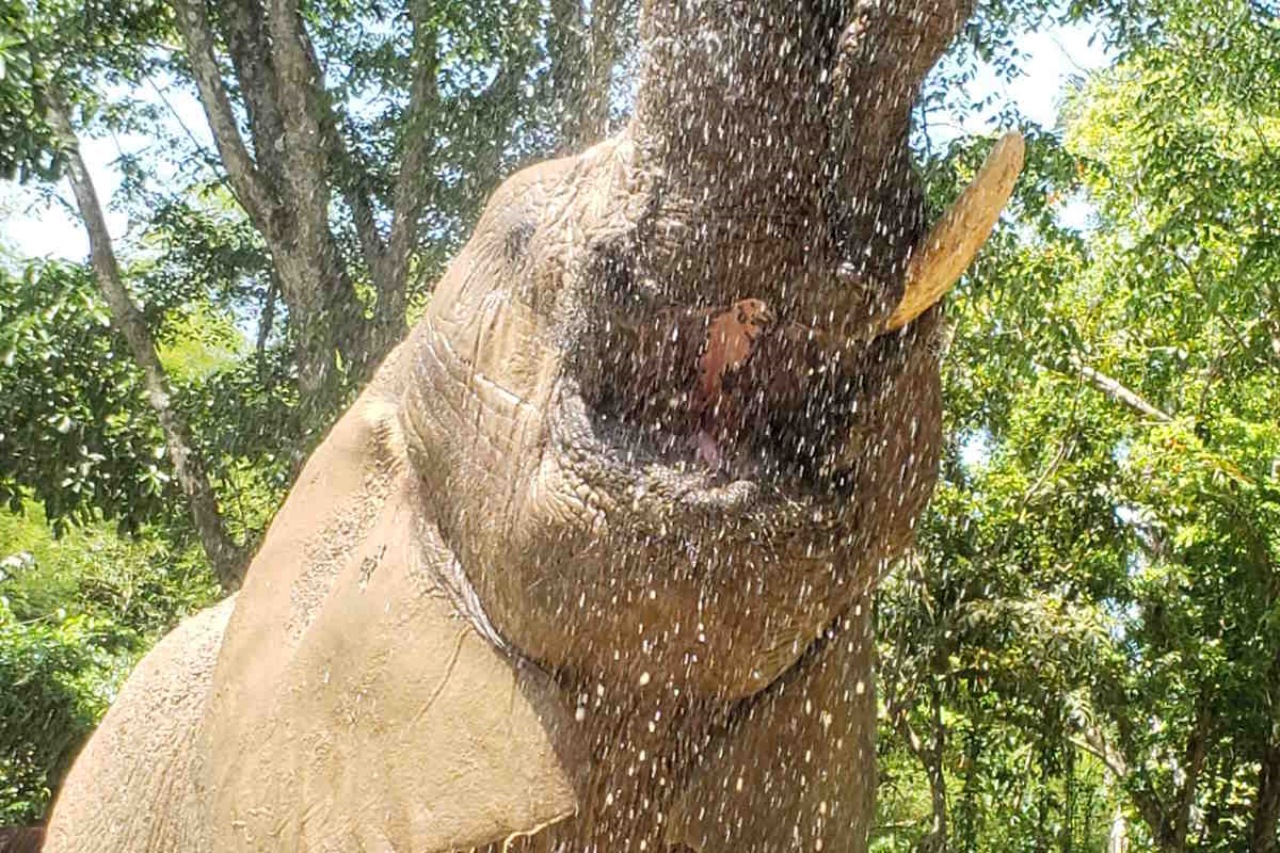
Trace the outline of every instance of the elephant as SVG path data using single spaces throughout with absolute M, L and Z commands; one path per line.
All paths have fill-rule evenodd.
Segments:
M 1020 136 L 1001 139 L 967 190 L 928 232 L 905 140 L 911 103 L 924 75 L 968 14 L 965 2 L 828 3 L 654 2 L 641 11 L 648 62 L 632 119 L 620 133 L 578 154 L 525 167 L 497 188 L 469 239 L 437 285 L 426 312 L 310 458 L 264 539 L 238 595 L 183 622 L 141 662 L 66 779 L 48 827 L 46 851 L 400 850 L 865 851 L 873 819 L 875 727 L 871 599 L 877 579 L 907 546 L 933 486 L 941 441 L 939 301 L 973 259 L 1010 195 L 1024 156 Z M 733 424 L 719 428 L 711 455 L 690 402 L 715 316 L 744 299 L 756 300 L 770 315 L 717 381 L 718 394 L 736 403 Z

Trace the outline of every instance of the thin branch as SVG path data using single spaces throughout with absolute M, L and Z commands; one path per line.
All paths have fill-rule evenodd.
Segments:
M 1207 742 L 1213 720 L 1209 703 L 1202 695 L 1197 703 L 1196 715 L 1192 730 L 1188 736 L 1183 762 L 1184 778 L 1182 786 L 1177 792 L 1174 805 L 1173 824 L 1173 831 L 1179 843 L 1184 845 L 1190 826 L 1191 808 L 1195 800 L 1196 792 L 1207 754 Z
M 171 118 L 176 122 L 195 149 L 207 160 L 212 160 L 213 155 L 196 136 L 179 114 L 161 88 L 155 82 L 151 75 L 147 74 L 146 79 L 148 84 L 156 94 L 170 114 Z M 225 183 L 225 179 L 218 174 L 218 180 Z
M 172 403 L 172 394 L 166 372 L 159 358 L 155 342 L 139 309 L 128 292 L 121 275 L 102 207 L 91 178 L 80 153 L 78 141 L 64 105 L 53 94 L 45 115 L 57 135 L 67 162 L 67 176 L 73 191 L 81 220 L 88 234 L 95 278 L 110 311 L 112 325 L 123 337 L 135 362 L 141 370 L 148 401 L 160 424 L 176 479 L 187 501 L 196 530 L 211 565 L 225 589 L 231 590 L 239 586 L 244 566 L 244 554 L 230 538 L 219 514 L 215 497 L 201 459 L 194 449 L 188 424 Z
M 270 280 L 259 324 L 256 343 L 256 355 L 260 379 L 266 375 L 266 348 L 273 328 L 277 300 L 279 292 L 279 279 L 274 270 L 270 274 Z
M 1069 695 L 1065 698 L 1071 710 L 1070 716 L 1083 738 L 1068 737 L 1069 742 L 1101 760 L 1119 783 L 1123 784 L 1129 776 L 1130 770 L 1128 762 L 1124 754 L 1110 743 L 1102 730 L 1094 720 L 1095 715 L 1090 704 L 1077 697 Z M 1128 721 L 1122 715 L 1118 715 L 1117 726 L 1122 731 L 1128 727 Z
M 410 3 L 414 21 L 414 42 L 412 52 L 413 76 L 406 116 L 405 142 L 393 198 L 393 216 L 387 248 L 387 278 L 379 295 L 379 314 L 381 322 L 390 325 L 403 323 L 404 306 L 408 261 L 416 242 L 418 217 L 424 201 L 423 180 L 430 148 L 424 122 L 428 108 L 438 100 L 437 75 L 439 58 L 437 31 L 424 19 L 422 3 Z
M 608 130 L 613 70 L 618 58 L 621 36 L 619 29 L 623 12 L 623 0 L 592 0 L 590 30 L 591 35 L 589 72 L 583 107 L 586 121 L 584 141 L 593 143 L 604 137 Z
M 363 182 L 357 178 L 340 180 L 339 192 L 350 208 L 357 237 L 368 268 L 380 294 L 384 289 L 387 246 L 378 230 L 370 194 L 362 187 Z M 355 160 L 346 149 L 335 129 L 329 132 L 333 157 L 344 164 L 342 170 L 354 170 L 358 168 Z
M 1156 407 L 1122 384 L 1117 380 L 1083 364 L 1077 364 L 1076 367 L 1081 377 L 1110 398 L 1145 416 L 1162 423 L 1170 423 L 1174 421 L 1173 416 Z
M 1089 731 L 1085 731 L 1084 738 L 1068 738 L 1069 743 L 1099 759 L 1115 777 L 1118 781 L 1122 781 L 1128 776 L 1128 769 L 1124 762 L 1123 757 L 1113 751 L 1103 742 L 1095 742 Z
M 1190 263 L 1177 252 L 1176 248 L 1170 248 L 1166 253 L 1180 265 L 1194 289 L 1201 294 L 1206 292 Z M 1231 317 L 1222 311 L 1214 310 L 1214 314 L 1223 324 L 1235 339 L 1237 345 L 1242 353 L 1246 353 L 1250 347 Z M 1256 244 L 1256 239 L 1243 252 L 1232 273 L 1230 284 L 1233 289 L 1239 286 L 1239 279 L 1253 249 Z
M 367 171 L 366 165 L 346 146 L 340 125 L 341 117 L 330 101 L 322 87 L 318 87 L 319 104 L 318 119 L 326 153 L 332 166 L 338 191 L 351 210 L 354 227 L 367 266 L 377 288 L 381 292 L 386 258 L 386 245 L 378 229 L 371 194 L 366 187 L 363 178 Z M 302 43 L 302 59 L 306 64 L 311 78 L 318 81 L 324 79 L 324 72 L 312 41 L 305 38 Z
M 1257 853 L 1273 853 L 1280 848 L 1280 746 L 1280 730 L 1273 725 L 1261 747 L 1260 763 L 1251 827 L 1251 850 Z M 1280 703 L 1280 644 L 1276 644 L 1267 676 L 1266 696 L 1273 711 Z M 1274 583 L 1267 603 L 1273 608 L 1279 593 Z M 1273 569 L 1271 574 L 1273 578 L 1277 577 Z

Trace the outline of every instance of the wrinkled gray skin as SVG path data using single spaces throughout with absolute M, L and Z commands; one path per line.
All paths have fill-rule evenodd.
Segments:
M 837 2 L 699 2 L 646 5 L 642 28 L 651 59 L 628 130 L 577 157 L 535 165 L 506 181 L 436 290 L 427 314 L 310 462 L 267 537 L 238 599 L 183 624 L 142 663 L 68 779 L 50 826 L 48 850 L 449 850 L 453 849 L 700 850 L 866 850 L 874 793 L 874 709 L 869 594 L 888 561 L 905 547 L 934 482 L 940 427 L 936 310 L 891 334 L 879 333 L 902 296 L 904 261 L 923 236 L 923 213 L 906 155 L 907 116 L 920 81 L 968 11 L 964 4 L 910 0 L 857 8 Z M 743 298 L 763 299 L 781 320 L 733 383 L 739 419 L 719 437 L 725 467 L 714 471 L 694 457 L 688 395 L 708 314 Z

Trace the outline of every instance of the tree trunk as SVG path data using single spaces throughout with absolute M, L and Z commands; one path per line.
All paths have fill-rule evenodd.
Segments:
M 1257 798 L 1251 832 L 1250 850 L 1254 853 L 1274 853 L 1280 846 L 1277 840 L 1280 821 L 1280 744 L 1272 741 L 1264 754 L 1260 773 Z
M 171 390 L 153 339 L 138 308 L 134 303 L 122 281 L 104 216 L 95 189 L 79 152 L 77 138 L 63 107 L 55 104 L 48 111 L 49 122 L 61 139 L 68 165 L 68 175 L 82 220 L 88 233 L 95 276 L 109 308 L 113 325 L 125 340 L 135 361 L 142 370 L 149 403 L 156 414 L 165 437 L 175 476 L 188 503 L 195 527 L 207 557 L 221 584 L 228 591 L 239 588 L 247 554 L 230 539 L 219 514 L 215 496 L 200 458 L 193 448 L 189 427 L 178 411 L 173 408 Z
M 551 0 L 549 9 L 548 42 L 550 57 L 549 84 L 555 94 L 560 134 L 558 147 L 565 152 L 574 152 L 605 137 L 608 131 L 613 70 L 620 54 L 619 25 L 623 10 L 623 0 L 592 0 L 588 8 L 581 0 Z
M 177 19 L 199 94 L 232 190 L 267 246 L 288 312 L 304 409 L 327 412 L 339 401 L 340 366 L 361 380 L 368 375 L 403 332 L 404 276 L 416 242 L 404 223 L 416 221 L 422 198 L 404 191 L 403 210 L 398 199 L 393 244 L 389 249 L 380 238 L 365 247 L 370 272 L 379 294 L 381 324 L 393 329 L 380 335 L 348 277 L 329 218 L 336 158 L 341 153 L 323 85 L 323 74 L 306 33 L 296 1 L 273 0 L 265 7 L 257 0 L 229 0 L 219 18 L 236 85 L 224 84 L 216 52 L 217 41 L 206 0 L 179 0 Z M 241 134 L 229 93 L 233 88 L 242 95 L 252 149 Z M 420 167 L 410 146 L 404 165 L 415 176 Z M 351 205 L 360 215 L 359 199 Z
M 947 731 L 942 715 L 942 698 L 936 679 L 931 676 L 929 686 L 931 738 L 928 747 L 909 739 L 908 744 L 926 771 L 929 786 L 932 818 L 928 834 L 921 839 L 917 847 L 918 853 L 945 853 L 948 847 L 948 796 L 944 766 Z M 913 740 L 916 735 L 909 732 Z
M 1272 717 L 1272 723 L 1261 754 L 1260 770 L 1249 849 L 1254 853 L 1276 853 L 1280 848 L 1278 837 L 1280 833 L 1280 645 L 1277 645 L 1274 658 L 1268 674 L 1268 695 Z M 1269 597 L 1274 602 L 1274 594 Z
M 894 702 L 888 703 L 888 711 L 896 729 L 912 754 L 925 772 L 929 787 L 931 810 L 931 820 L 929 830 L 916 844 L 917 853 L 942 853 L 947 849 L 948 837 L 948 803 L 945 777 L 942 764 L 942 755 L 945 742 L 945 729 L 942 725 L 940 713 L 935 709 L 932 715 L 931 723 L 934 729 L 932 746 L 924 744 L 908 720 L 908 709 Z
M 364 169 L 343 141 L 340 117 L 329 102 L 322 69 L 306 31 L 297 0 L 224 0 L 214 14 L 207 0 L 177 0 L 177 20 L 202 104 L 233 192 L 268 246 L 288 312 L 304 408 L 327 412 L 341 384 L 336 366 L 362 381 L 404 335 L 410 261 L 419 243 L 419 218 L 428 197 L 430 136 L 421 125 L 438 98 L 439 34 L 429 3 L 413 0 L 406 5 L 413 25 L 411 70 L 398 173 L 388 201 L 389 225 L 381 230 Z M 618 32 L 626 0 L 596 0 L 589 7 L 575 0 L 552 0 L 548 36 L 551 83 L 560 100 L 563 148 L 576 149 L 602 138 L 608 126 L 610 81 L 619 52 Z M 336 194 L 350 207 L 363 260 L 377 297 L 371 311 L 358 297 L 343 262 L 328 212 Z M 502 66 L 491 89 L 498 97 L 521 81 L 527 68 L 513 61 Z M 242 133 L 231 98 L 236 92 L 247 120 L 247 138 Z M 224 82 L 219 45 L 230 59 L 231 79 Z
M 1109 825 L 1107 840 L 1106 853 L 1129 853 L 1129 845 L 1128 822 L 1123 808 L 1117 805 L 1113 812 Z
M 1197 701 L 1195 718 L 1192 731 L 1189 735 L 1183 759 L 1183 769 L 1185 776 L 1174 805 L 1173 834 L 1172 841 L 1178 851 L 1186 849 L 1191 823 L 1192 811 L 1207 756 L 1209 739 L 1213 723 L 1213 716 L 1208 699 L 1202 696 Z
M 1117 746 L 1109 745 L 1095 727 L 1085 730 L 1086 748 L 1105 762 L 1148 827 L 1157 849 L 1171 853 L 1186 851 L 1192 812 L 1206 760 L 1214 719 L 1210 700 L 1202 694 L 1196 701 L 1195 714 L 1180 763 L 1183 779 L 1165 799 L 1146 776 L 1132 772 L 1132 768 L 1150 760 L 1135 735 L 1135 723 L 1127 714 L 1127 706 L 1102 702 L 1096 704 L 1111 716 L 1119 736 Z

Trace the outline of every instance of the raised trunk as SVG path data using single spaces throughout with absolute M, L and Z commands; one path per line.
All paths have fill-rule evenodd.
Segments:
M 104 216 L 95 189 L 79 152 L 77 140 L 69 120 L 62 107 L 53 105 L 48 112 L 50 123 L 61 138 L 68 166 L 67 172 L 82 220 L 88 233 L 95 276 L 111 314 L 112 324 L 124 338 L 135 361 L 142 370 L 148 401 L 155 413 L 164 434 L 175 477 L 187 501 L 196 530 L 208 559 L 224 589 L 233 590 L 240 586 L 246 555 L 227 534 L 217 507 L 216 499 L 200 458 L 193 448 L 190 431 L 184 419 L 172 406 L 172 396 L 166 373 L 159 359 L 154 341 L 139 310 L 128 293 L 121 278 Z
M 778 10 L 752 3 L 704 0 L 685 4 L 651 4 L 642 20 L 642 37 L 650 50 L 632 131 L 646 168 L 658 176 L 652 223 L 647 235 L 642 278 L 670 299 L 728 304 L 747 296 L 762 297 L 792 320 L 865 341 L 878 335 L 902 298 L 907 256 L 923 236 L 923 207 L 907 147 L 910 110 L 921 81 L 969 11 L 967 0 L 938 3 L 908 0 L 879 4 L 797 3 Z

